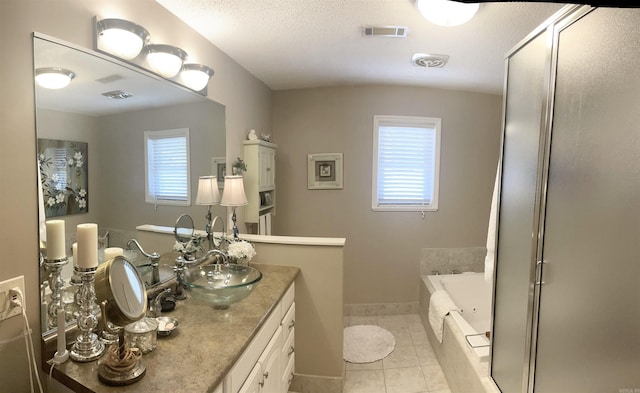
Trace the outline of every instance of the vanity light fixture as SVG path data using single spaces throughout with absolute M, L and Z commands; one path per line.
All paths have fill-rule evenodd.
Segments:
M 234 175 L 232 176 L 225 176 L 224 181 L 224 186 L 222 198 L 220 204 L 223 206 L 232 207 L 233 209 L 232 219 L 233 223 L 233 230 L 234 240 L 239 240 L 238 235 L 238 228 L 236 224 L 236 207 L 248 205 L 248 201 L 244 190 L 243 177 L 239 175 Z
M 150 44 L 145 47 L 147 60 L 152 70 L 166 78 L 171 78 L 177 75 L 181 69 L 184 61 L 187 57 L 187 53 L 183 50 L 174 46 L 162 44 Z
M 212 227 L 212 219 L 211 206 L 220 204 L 220 195 L 218 189 L 217 176 L 201 176 L 199 178 L 197 194 L 195 204 L 198 205 L 204 205 L 208 206 L 208 210 L 206 216 L 207 223 L 205 228 L 210 245 L 213 240 Z
M 127 60 L 131 60 L 138 56 L 144 46 L 149 40 L 150 34 L 145 28 L 132 22 L 123 19 L 111 18 L 99 20 L 96 24 L 96 31 L 98 48 L 123 59 Z
M 41 87 L 49 89 L 60 89 L 68 86 L 72 79 L 76 76 L 74 72 L 60 67 L 46 67 L 36 69 L 35 74 L 35 80 Z
M 416 3 L 419 10 L 427 20 L 437 25 L 444 26 L 457 26 L 465 23 L 472 19 L 479 9 L 479 3 L 463 3 L 455 1 L 443 0 L 416 0 Z
M 182 80 L 183 84 L 195 91 L 199 91 L 203 89 L 207 86 L 209 79 L 214 75 L 214 70 L 209 67 L 205 65 L 192 63 L 187 63 L 189 64 L 184 64 L 180 73 L 180 77 Z

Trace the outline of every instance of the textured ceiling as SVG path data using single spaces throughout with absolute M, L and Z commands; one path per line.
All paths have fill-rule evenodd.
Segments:
M 495 93 L 501 93 L 503 86 L 505 53 L 563 5 L 552 3 L 484 3 L 474 18 L 467 24 L 456 27 L 439 27 L 428 22 L 419 12 L 413 0 L 155 0 L 179 17 L 258 78 L 274 90 L 327 86 L 363 84 L 391 84 L 435 87 Z M 363 25 L 402 25 L 410 28 L 407 38 L 363 37 L 360 30 Z M 450 55 L 449 63 L 442 69 L 425 69 L 411 64 L 411 55 L 416 52 Z

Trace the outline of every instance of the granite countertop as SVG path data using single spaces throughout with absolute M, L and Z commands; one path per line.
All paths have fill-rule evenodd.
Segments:
M 197 393 L 214 391 L 237 360 L 284 294 L 299 272 L 299 268 L 259 264 L 253 265 L 263 273 L 263 277 L 259 284 L 248 297 L 224 310 L 216 310 L 209 304 L 193 299 L 178 302 L 175 310 L 162 314 L 178 319 L 180 326 L 168 337 L 158 337 L 157 346 L 154 351 L 143 356 L 147 374 L 139 381 L 127 386 L 108 386 L 99 381 L 97 373 L 99 360 L 87 363 L 78 363 L 70 360 L 54 369 L 54 377 L 76 392 L 151 392 L 155 393 L 184 391 Z

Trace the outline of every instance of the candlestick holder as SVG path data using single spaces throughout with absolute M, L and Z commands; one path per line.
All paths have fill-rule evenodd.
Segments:
M 98 359 L 104 353 L 105 347 L 98 337 L 93 331 L 98 325 L 98 321 L 95 288 L 94 288 L 96 268 L 85 268 L 75 267 L 75 272 L 81 279 L 82 284 L 79 290 L 79 294 L 78 299 L 80 303 L 77 319 L 78 330 L 80 331 L 72 348 L 70 354 L 71 359 L 78 362 L 89 362 Z
M 47 307 L 47 328 L 51 329 L 57 326 L 57 313 L 59 308 L 64 308 L 64 304 L 62 300 L 62 291 L 64 284 L 61 274 L 62 269 L 68 262 L 67 256 L 60 259 L 49 259 L 45 258 L 43 262 L 46 270 L 49 272 L 48 278 L 48 282 L 51 293 L 51 300 Z

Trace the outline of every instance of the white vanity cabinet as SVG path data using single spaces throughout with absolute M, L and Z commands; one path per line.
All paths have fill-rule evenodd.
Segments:
M 224 393 L 287 393 L 294 371 L 294 357 L 289 355 L 282 349 L 285 342 L 292 346 L 294 342 L 288 340 L 293 337 L 294 315 L 295 308 L 294 299 L 295 288 L 293 283 L 288 289 L 283 297 L 275 307 L 265 323 L 224 379 Z M 285 362 L 283 355 L 287 357 Z
M 243 174 L 244 180 L 245 193 L 247 197 L 248 203 L 244 210 L 245 216 L 245 221 L 251 223 L 259 223 L 260 216 L 268 213 L 275 214 L 276 197 L 275 178 L 276 174 L 275 159 L 277 145 L 272 143 L 260 140 L 249 140 L 244 142 L 244 161 L 247 166 L 247 171 Z

